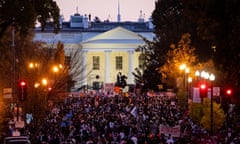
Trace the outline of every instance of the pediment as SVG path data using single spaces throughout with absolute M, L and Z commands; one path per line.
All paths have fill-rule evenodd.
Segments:
M 86 40 L 87 41 L 82 42 L 82 45 L 95 44 L 143 44 L 144 42 L 141 36 L 136 33 L 133 32 L 126 29 L 122 27 L 117 27 L 115 28 L 100 34 L 91 38 Z

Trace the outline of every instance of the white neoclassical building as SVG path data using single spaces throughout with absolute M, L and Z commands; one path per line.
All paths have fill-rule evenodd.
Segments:
M 152 40 L 154 36 L 153 31 L 153 27 L 151 21 L 146 22 L 141 18 L 136 22 L 112 22 L 106 21 L 102 22 L 95 20 L 91 21 L 91 16 L 83 16 L 79 14 L 76 14 L 71 17 L 69 22 L 60 21 L 61 27 L 61 31 L 57 34 L 53 33 L 52 27 L 48 26 L 44 32 L 40 31 L 40 29 L 36 28 L 35 40 L 44 41 L 48 43 L 52 43 L 57 41 L 61 41 L 64 45 L 65 52 L 67 56 L 67 50 L 74 48 L 82 48 L 83 55 L 81 59 L 83 60 L 87 67 L 81 75 L 81 76 L 85 78 L 83 81 L 75 82 L 75 88 L 79 88 L 84 85 L 105 84 L 111 84 L 117 82 L 117 74 L 120 72 L 128 77 L 126 82 L 129 84 L 134 84 L 134 78 L 132 73 L 136 67 L 139 67 L 140 63 L 139 57 L 141 53 L 135 51 L 138 47 L 145 44 L 145 41 L 141 38 L 143 37 L 149 40 Z

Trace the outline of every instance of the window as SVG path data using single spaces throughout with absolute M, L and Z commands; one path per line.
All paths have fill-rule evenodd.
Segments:
M 71 56 L 65 56 L 64 63 L 65 66 L 70 67 L 71 61 Z
M 142 53 L 138 58 L 139 64 L 139 68 L 141 68 L 142 69 L 144 65 L 144 55 Z
M 121 70 L 122 68 L 122 63 L 123 61 L 122 56 L 116 56 L 116 68 L 117 70 Z
M 93 86 L 93 90 L 98 90 L 102 88 L 102 86 L 100 82 L 96 81 L 95 80 L 92 84 Z
M 100 57 L 98 56 L 93 56 L 93 70 L 99 70 L 100 68 Z

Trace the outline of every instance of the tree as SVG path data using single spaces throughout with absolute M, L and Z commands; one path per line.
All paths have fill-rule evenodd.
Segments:
M 12 119 L 12 108 L 12 104 L 9 103 L 13 103 L 17 101 L 17 79 L 20 79 L 21 74 L 26 70 L 23 66 L 25 66 L 26 63 L 23 62 L 23 58 L 29 58 L 34 56 L 32 55 L 38 54 L 38 51 L 36 51 L 38 46 L 36 43 L 32 42 L 32 38 L 31 40 L 32 35 L 29 35 L 25 37 L 21 37 L 19 36 L 19 32 L 15 32 L 14 41 L 12 41 L 12 32 L 10 28 L 8 28 L 0 40 L 0 70 L 1 68 L 0 74 L 1 80 L 0 85 L 0 89 L 9 88 L 15 87 L 12 99 L 3 99 L 3 101 L 1 101 L 5 107 L 3 107 L 4 113 L 0 113 L 2 118 L 3 118 L 3 121 L 1 121 L 1 125 L 4 126 L 9 126 L 6 124 L 2 124 L 4 123 L 8 123 L 8 121 Z M 13 66 L 13 60 L 15 64 Z M 14 47 L 12 46 L 14 43 Z M 15 54 L 12 53 L 14 52 Z M 14 71 L 12 70 L 15 69 Z
M 194 122 L 198 124 L 200 124 L 201 119 L 203 115 L 202 108 L 202 104 L 200 103 L 191 103 L 189 107 L 189 115 L 190 117 L 193 121 Z
M 188 32 L 188 31 L 183 29 L 185 24 L 185 19 L 182 14 L 183 8 L 183 6 L 180 0 L 159 0 L 155 2 L 155 8 L 152 14 L 153 22 L 153 23 L 155 27 L 155 34 L 157 39 L 160 40 L 161 40 L 162 45 L 162 49 L 168 49 L 169 45 L 173 42 L 173 43 L 180 39 L 180 36 L 184 33 Z
M 46 44 L 46 43 L 39 42 L 41 45 L 40 51 L 38 52 L 38 56 L 27 59 L 25 60 L 28 62 L 36 62 L 39 64 L 37 68 L 38 70 L 38 76 L 34 75 L 35 79 L 32 80 L 35 81 L 39 81 L 40 83 L 41 79 L 39 78 L 46 78 L 49 82 L 47 87 L 51 87 L 51 91 L 50 89 L 47 94 L 47 99 L 58 99 L 60 95 L 65 94 L 70 91 L 76 81 L 83 81 L 84 79 L 82 76 L 84 70 L 85 70 L 86 66 L 80 58 L 82 57 L 83 53 L 80 45 L 79 44 L 79 48 L 73 48 L 65 49 L 64 51 L 64 47 L 63 45 L 60 41 L 56 43 L 54 42 Z M 25 68 L 29 70 L 22 76 L 28 79 L 31 71 L 27 67 Z
M 239 61 L 239 57 L 240 49 L 239 51 L 240 41 L 239 35 L 240 33 L 240 10 L 238 6 L 240 2 L 236 0 L 224 0 L 218 1 L 214 0 L 210 1 L 186 0 L 183 1 L 184 7 L 184 15 L 188 17 L 191 22 L 194 23 L 196 32 L 196 38 L 200 40 L 207 44 L 208 49 L 213 49 L 210 51 L 202 51 L 202 54 L 209 55 L 213 58 L 216 68 L 221 71 L 223 75 L 219 75 L 224 81 L 225 84 L 237 86 L 239 85 L 239 73 L 240 65 L 236 62 Z
M 183 7 L 181 1 L 177 0 L 159 0 L 155 2 L 155 8 L 152 14 L 153 22 L 155 29 L 154 28 L 155 37 L 153 41 L 152 42 L 146 41 L 147 45 L 144 47 L 147 49 L 146 52 L 147 59 L 146 64 L 146 68 L 144 72 L 144 81 L 148 81 L 147 84 L 150 89 L 158 89 L 156 85 L 163 85 L 163 82 L 161 80 L 162 76 L 161 75 L 158 71 L 157 69 L 166 63 L 166 61 L 165 56 L 170 48 L 171 43 L 177 43 L 177 42 L 183 34 L 189 32 L 192 27 L 186 23 L 185 24 L 186 18 L 187 17 L 183 17 L 182 13 Z M 189 29 L 183 29 L 187 27 Z
M 3 95 L 1 98 L 0 96 L 0 108 L 1 106 L 0 113 L 0 132 L 2 135 L 5 131 L 5 123 L 7 123 L 8 122 L 6 118 L 6 115 L 10 112 L 10 108 L 8 106 L 4 105 L 3 99 Z
M 58 31 L 60 26 L 59 23 L 59 8 L 56 3 L 55 1 L 51 0 L 20 0 L 22 1 L 16 0 L 0 0 L 0 38 L 1 38 L 6 30 L 12 25 L 19 31 L 21 35 L 25 35 L 29 34 L 29 28 L 30 30 L 35 26 L 37 21 L 41 24 L 42 28 L 43 31 L 46 26 L 47 22 L 48 21 L 52 22 L 51 23 L 54 28 L 54 32 Z
M 12 33 L 11 29 L 8 29 L 0 40 L 0 53 L 1 57 L 0 68 L 1 69 L 0 74 L 1 79 L 0 84 L 0 89 L 13 87 L 11 82 L 15 81 L 14 85 L 15 89 L 15 94 L 12 102 L 17 103 L 17 81 L 21 79 L 27 82 L 27 97 L 26 101 L 19 103 L 23 108 L 23 114 L 29 113 L 33 113 L 34 121 L 29 125 L 35 126 L 35 128 L 39 128 L 38 126 L 41 122 L 45 116 L 46 112 L 49 107 L 48 102 L 52 101 L 55 102 L 62 100 L 63 96 L 67 96 L 67 93 L 74 83 L 74 81 L 81 81 L 84 79 L 81 77 L 83 70 L 87 67 L 83 63 L 81 46 L 79 44 L 79 48 L 64 49 L 63 44 L 60 42 L 48 44 L 46 43 L 33 41 L 33 35 L 28 35 L 24 37 L 20 37 L 20 32 L 15 32 L 14 49 L 12 46 Z M 48 85 L 46 86 L 42 85 L 42 78 L 48 78 Z M 53 66 L 58 66 L 58 73 L 53 73 Z M 13 67 L 12 63 L 14 59 L 15 63 L 15 67 L 14 78 L 12 71 Z M 4 105 L 9 106 L 11 101 L 4 101 Z M 4 119 L 8 118 L 1 113 Z M 12 52 L 13 48 L 15 52 L 14 56 Z M 31 69 L 29 66 L 30 62 L 32 67 Z M 48 89 L 50 86 L 52 89 Z
M 179 71 L 179 66 L 183 63 L 185 64 L 192 69 L 194 69 L 194 66 L 197 65 L 198 61 L 197 57 L 195 53 L 195 48 L 192 47 L 191 44 L 190 34 L 186 33 L 188 34 L 183 34 L 181 39 L 178 43 L 177 45 L 171 43 L 170 50 L 166 53 L 165 58 L 166 63 L 160 67 L 158 69 L 162 76 L 162 81 L 166 83 L 169 86 L 167 87 L 176 88 L 176 85 L 177 79 L 180 75 L 181 78 L 181 75 Z
M 135 68 L 135 71 L 133 72 L 132 73 L 134 77 L 134 81 L 136 85 L 136 88 L 141 88 L 141 87 L 143 83 L 143 76 L 141 70 L 139 68 Z
M 210 105 L 210 100 L 208 99 L 204 99 L 203 103 L 201 104 L 196 103 L 192 103 L 190 106 L 190 111 L 189 115 L 193 121 L 201 125 L 206 129 L 210 131 L 211 127 L 211 123 L 210 110 L 211 112 Z M 220 104 L 218 104 L 215 102 L 213 102 L 213 131 L 216 131 L 220 129 L 223 125 L 225 121 L 225 115 L 223 109 L 222 109 Z
M 223 125 L 225 120 L 225 115 L 223 109 L 221 109 L 221 105 L 216 103 L 217 102 L 213 102 L 213 117 L 212 115 L 213 121 L 213 131 L 219 130 Z M 211 129 L 211 125 L 209 124 L 211 124 L 210 120 L 211 122 L 210 112 L 211 108 L 210 110 L 210 101 L 211 100 L 207 99 L 205 101 L 204 99 L 203 105 L 203 109 L 202 107 L 203 112 L 203 116 L 200 121 L 200 124 L 204 126 L 203 127 L 209 130 Z
M 162 65 L 163 63 L 163 57 L 159 56 L 158 58 L 158 55 L 163 53 L 162 50 L 163 49 L 157 49 L 160 51 L 154 51 L 154 47 L 153 47 L 155 42 L 150 41 L 144 38 L 143 39 L 146 43 L 146 45 L 141 46 L 140 45 L 136 51 L 141 52 L 141 56 L 142 62 L 141 67 L 138 67 L 133 74 L 134 76 L 135 74 L 135 79 L 136 83 L 138 81 L 142 88 L 143 92 L 149 90 L 153 90 L 157 91 L 159 90 L 158 86 L 163 83 L 161 83 L 161 74 L 160 76 L 156 68 Z M 140 71 L 142 73 L 139 73 Z M 139 72 L 137 72 L 138 70 Z M 142 79 L 139 79 L 140 78 Z
M 214 82 L 220 86 L 225 85 L 239 86 L 239 71 L 240 67 L 238 62 L 239 60 L 239 53 L 240 42 L 239 38 L 240 30 L 240 10 L 238 7 L 240 1 L 234 0 L 223 0 L 219 1 L 213 0 L 209 1 L 189 0 L 158 0 L 155 4 L 155 8 L 152 14 L 153 22 L 155 29 L 156 38 L 153 45 L 154 56 L 151 57 L 153 61 L 165 55 L 170 47 L 170 43 L 176 43 L 179 39 L 179 38 L 183 33 L 187 33 L 191 34 L 192 46 L 196 48 L 196 55 L 198 56 L 199 62 L 212 62 L 217 71 L 214 73 L 217 78 Z M 148 67 L 159 67 L 159 65 L 148 65 Z M 161 59 L 161 63 L 167 63 L 166 61 Z

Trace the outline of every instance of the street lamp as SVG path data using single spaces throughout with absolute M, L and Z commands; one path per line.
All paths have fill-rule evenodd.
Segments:
M 188 83 L 191 83 L 192 81 L 192 77 L 188 77 Z
M 40 85 L 41 84 L 37 82 L 34 84 L 34 88 L 38 88 Z
M 56 81 L 57 76 L 57 72 L 58 74 L 60 70 L 63 69 L 63 65 L 61 64 L 57 64 L 59 65 L 54 65 L 52 69 L 54 73 L 54 80 Z
M 34 68 L 38 68 L 39 64 L 38 63 L 30 62 L 29 64 L 29 68 L 33 69 Z
M 42 80 L 42 84 L 45 86 L 47 86 L 48 82 L 46 78 L 43 78 Z
M 214 74 L 210 74 L 209 79 L 211 82 L 211 93 L 210 108 L 210 121 L 211 135 L 213 134 L 213 84 L 212 83 L 215 79 L 215 78 Z
M 189 91 L 189 82 L 193 80 L 192 79 L 188 77 L 189 73 L 190 73 L 190 69 L 185 65 L 187 64 L 181 64 L 179 68 L 182 74 L 183 82 L 182 86 L 184 94 L 186 97 L 186 108 L 188 111 L 188 105 Z M 187 76 L 187 80 L 186 78 Z M 187 86 L 186 84 L 187 82 Z
M 30 79 L 29 84 L 30 86 L 35 88 L 39 87 L 40 84 L 38 82 L 39 72 L 38 74 L 39 70 L 38 72 L 39 67 L 39 63 L 37 62 L 30 62 L 28 65 L 28 67 L 31 71 L 31 75 L 29 75 L 29 81 Z
M 63 69 L 63 65 L 61 64 L 57 65 L 54 65 L 53 68 L 53 72 L 58 73 L 60 69 Z
M 190 83 L 191 85 L 192 81 L 192 77 L 188 77 L 187 82 L 188 80 L 187 93 L 187 111 L 188 109 L 188 100 L 191 93 L 190 89 L 191 89 Z
M 208 72 L 206 72 L 204 76 L 204 77 L 206 80 L 210 78 L 210 76 Z
M 186 64 L 181 64 L 179 68 L 181 69 L 179 70 L 184 70 L 186 68 Z
M 189 72 L 189 70 L 187 70 L 186 64 L 181 64 L 179 68 L 181 72 L 183 75 L 182 77 L 183 79 L 182 83 L 183 81 L 182 88 L 185 89 L 185 76 L 186 72 Z M 183 70 L 185 72 L 183 73 L 182 72 Z
M 42 85 L 46 87 L 47 87 L 48 83 L 48 80 L 45 78 L 43 78 L 42 81 Z M 46 103 L 47 97 L 47 96 L 48 95 L 46 95 L 44 99 L 46 100 L 44 100 Z M 47 94 L 47 90 L 49 89 L 46 90 L 45 88 L 44 90 L 46 93 Z
M 200 76 L 201 78 L 205 78 L 206 71 L 205 73 L 204 69 L 202 72 L 201 70 Z
M 200 76 L 200 72 L 197 70 L 195 73 L 196 78 L 197 77 Z
M 53 72 L 56 73 L 60 70 L 59 69 L 58 66 L 54 66 L 53 68 Z
M 197 69 L 195 72 L 195 78 L 196 80 L 194 81 L 198 82 L 200 74 L 200 73 Z

